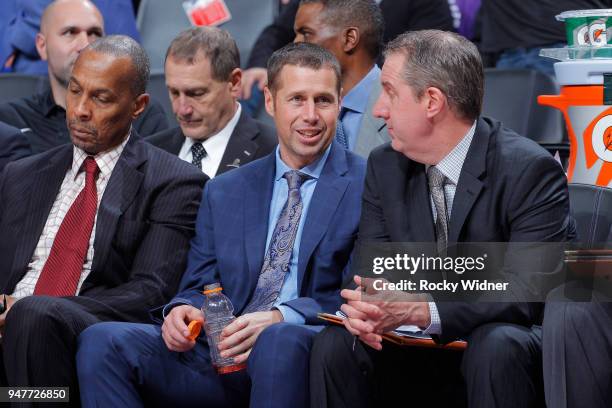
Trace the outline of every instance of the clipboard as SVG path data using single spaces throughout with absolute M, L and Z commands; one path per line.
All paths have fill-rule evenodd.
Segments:
M 392 332 L 388 332 L 382 335 L 382 339 L 401 346 L 413 346 L 431 348 L 448 349 L 446 350 L 464 351 L 467 347 L 467 342 L 462 340 L 455 341 L 445 344 L 438 344 L 433 339 L 429 338 L 412 337 L 408 335 L 402 335 Z M 318 313 L 318 318 L 336 325 L 344 326 L 342 317 L 327 313 Z

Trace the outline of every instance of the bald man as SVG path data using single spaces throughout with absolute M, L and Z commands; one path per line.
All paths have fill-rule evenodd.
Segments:
M 66 124 L 66 89 L 74 62 L 83 48 L 104 35 L 104 20 L 96 6 L 88 0 L 55 0 L 45 10 L 42 16 L 40 30 L 36 37 L 36 48 L 41 58 L 48 62 L 48 75 L 49 83 L 37 94 L 0 104 L 0 120 L 20 129 L 28 137 L 32 153 L 36 154 L 70 142 L 69 133 Z M 147 136 L 168 127 L 165 113 L 158 103 L 152 102 L 133 125 L 140 135 Z
M 0 13 L 0 61 L 3 71 L 37 75 L 45 75 L 47 71 L 47 61 L 41 60 L 35 45 L 35 39 L 40 27 L 40 20 L 44 10 L 54 0 L 2 0 L 2 13 Z M 91 0 L 99 9 L 106 22 L 105 31 L 106 35 L 119 34 L 126 35 L 140 41 L 140 35 L 137 28 L 132 0 Z

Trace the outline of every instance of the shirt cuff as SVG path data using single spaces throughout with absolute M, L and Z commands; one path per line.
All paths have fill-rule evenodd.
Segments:
M 430 325 L 422 332 L 425 334 L 441 334 L 442 330 L 440 317 L 435 302 L 428 302 L 429 309 L 430 313 Z
M 177 306 L 184 305 L 190 305 L 192 304 L 188 300 L 184 299 L 177 298 L 169 303 L 163 307 L 162 312 L 162 316 L 164 320 L 171 309 Z
M 284 322 L 295 324 L 304 324 L 305 320 L 303 316 L 290 307 L 283 305 L 279 305 L 274 308 L 279 310 L 283 316 Z

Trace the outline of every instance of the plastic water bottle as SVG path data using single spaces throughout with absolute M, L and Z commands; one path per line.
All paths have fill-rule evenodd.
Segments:
M 233 358 L 222 358 L 218 346 L 222 330 L 236 318 L 233 315 L 233 306 L 231 302 L 222 292 L 222 288 L 219 282 L 205 286 L 203 294 L 206 296 L 202 309 L 205 320 L 204 326 L 210 351 L 211 361 L 216 370 L 220 374 L 225 374 L 241 370 L 246 368 L 246 363 L 240 364 L 235 364 Z

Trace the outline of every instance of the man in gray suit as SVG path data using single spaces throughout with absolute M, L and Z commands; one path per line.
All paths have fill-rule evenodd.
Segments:
M 380 80 L 380 70 L 376 64 L 376 60 L 380 52 L 384 27 L 382 13 L 374 0 L 302 0 L 295 19 L 296 42 L 307 42 L 317 44 L 331 51 L 340 62 L 342 73 L 342 102 L 336 135 L 338 142 L 350 150 L 365 157 L 377 146 L 390 140 L 384 120 L 373 116 L 372 109 L 381 91 Z
M 278 143 L 274 129 L 251 118 L 247 112 L 243 111 L 237 100 L 241 85 L 242 75 L 238 48 L 234 40 L 226 30 L 210 27 L 195 27 L 182 32 L 171 43 L 167 52 L 165 64 L 165 76 L 173 111 L 180 127 L 159 132 L 147 138 L 149 142 L 186 161 L 191 162 L 211 178 L 222 173 L 269 154 Z

